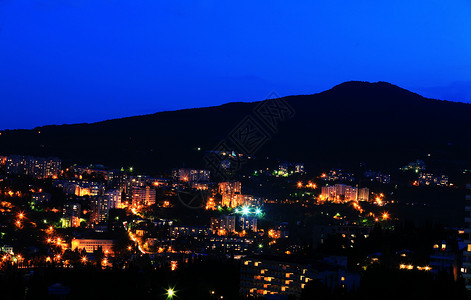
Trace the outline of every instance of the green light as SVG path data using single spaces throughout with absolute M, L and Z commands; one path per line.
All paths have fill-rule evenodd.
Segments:
M 260 208 L 256 208 L 255 213 L 257 215 L 261 215 L 262 212 Z
M 131 172 L 133 172 L 133 167 L 130 167 L 129 170 Z
M 259 244 L 258 246 L 260 249 L 263 248 L 263 244 Z

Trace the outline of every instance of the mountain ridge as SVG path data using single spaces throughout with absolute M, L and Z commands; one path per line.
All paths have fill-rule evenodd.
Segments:
M 371 82 L 349 81 L 317 94 L 281 97 L 296 111 L 292 119 L 279 123 L 277 131 L 256 155 L 261 157 L 267 155 L 284 160 L 304 161 L 309 165 L 340 165 L 372 160 L 377 166 L 386 165 L 384 157 L 392 164 L 413 159 L 429 151 L 444 151 L 446 160 L 454 156 L 466 164 L 470 162 L 471 144 L 464 135 L 471 127 L 468 116 L 471 112 L 471 104 L 426 98 L 387 82 Z M 161 112 L 90 123 L 42 126 L 31 130 L 5 130 L 0 137 L 0 154 L 28 154 L 42 156 L 56 156 L 79 163 L 101 163 L 114 167 L 132 165 L 148 172 L 186 165 L 196 167 L 204 167 L 202 156 L 227 136 L 244 117 L 250 114 L 260 102 L 232 102 L 217 106 Z M 448 145 L 456 145 L 455 149 L 451 149 Z M 199 147 L 203 151 L 195 151 Z

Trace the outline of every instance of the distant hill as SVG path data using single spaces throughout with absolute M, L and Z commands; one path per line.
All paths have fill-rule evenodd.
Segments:
M 446 165 L 454 168 L 471 167 L 471 104 L 432 100 L 385 82 L 345 82 L 324 92 L 312 95 L 291 96 L 282 98 L 293 108 L 295 113 L 293 117 L 276 125 L 277 132 L 254 155 L 259 158 L 267 156 L 295 162 L 303 162 L 309 167 L 349 166 L 365 162 L 376 168 L 395 168 L 431 153 L 437 166 Z M 56 156 L 79 163 L 100 163 L 111 167 L 132 166 L 137 170 L 152 174 L 175 167 L 204 167 L 203 156 L 207 151 L 213 149 L 239 122 L 252 113 L 258 103 L 231 103 L 214 107 L 163 112 L 147 115 L 105 121 L 97 123 L 39 127 L 32 130 L 5 130 L 0 137 L 0 154 L 28 154 L 42 156 Z

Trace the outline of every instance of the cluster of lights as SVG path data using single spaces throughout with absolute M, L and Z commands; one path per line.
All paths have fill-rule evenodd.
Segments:
M 414 268 L 414 266 L 412 265 L 400 264 L 399 268 L 402 269 L 409 270 L 413 270 Z M 417 266 L 416 268 L 421 271 L 430 271 L 432 268 L 429 266 Z
M 317 187 L 318 186 L 314 183 L 310 181 L 308 181 L 308 183 L 304 185 L 302 181 L 300 181 L 297 183 L 297 187 L 299 188 L 303 188 L 303 187 L 307 188 L 316 189 Z
M 246 215 L 254 214 L 258 216 L 262 215 L 262 211 L 260 208 L 256 208 L 252 210 L 251 208 L 247 206 L 244 206 L 240 208 L 239 207 L 235 209 L 235 213 L 239 214 Z
M 381 193 L 375 198 L 374 204 L 375 204 L 379 206 L 384 206 L 385 203 L 384 202 L 383 197 L 384 199 L 384 195 L 385 194 Z

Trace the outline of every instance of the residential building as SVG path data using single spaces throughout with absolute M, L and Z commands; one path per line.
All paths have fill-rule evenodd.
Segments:
M 91 216 L 90 221 L 94 223 L 99 223 L 105 221 L 108 217 L 110 207 L 109 205 L 109 201 L 106 197 L 98 196 L 99 197 L 95 197 L 90 201 L 91 211 Z
M 235 223 L 235 218 L 237 218 L 233 215 L 226 215 L 219 218 L 211 218 L 211 229 L 213 232 L 213 234 L 221 235 L 225 235 L 236 232 Z
M 337 265 L 335 260 L 316 261 L 296 259 L 296 258 L 273 256 L 255 256 L 242 259 L 240 282 L 240 295 L 247 297 L 266 297 L 270 295 L 284 295 L 299 298 L 307 283 L 313 280 L 318 280 L 326 286 L 332 289 L 336 287 L 343 287 L 349 291 L 358 287 L 360 278 L 359 274 L 346 272 L 346 265 Z
M 219 183 L 219 187 L 218 192 L 222 195 L 222 199 L 221 206 L 225 206 L 227 207 L 234 208 L 238 206 L 243 205 L 244 200 L 241 194 L 241 182 L 237 182 L 231 181 L 233 182 L 223 182 Z
M 107 198 L 109 204 L 109 208 L 112 209 L 119 208 L 123 208 L 122 201 L 121 203 L 122 192 L 118 189 L 115 189 L 111 190 L 107 190 L 105 193 L 105 198 Z
M 369 193 L 369 188 L 365 188 L 367 187 L 358 189 L 358 200 L 361 201 L 369 201 L 370 191 Z
M 136 187 L 133 189 L 132 200 L 132 205 L 136 207 L 141 206 L 147 206 L 155 204 L 156 198 L 156 192 L 155 188 L 148 186 L 144 187 Z
M 174 179 L 183 182 L 208 182 L 210 179 L 210 172 L 209 170 L 189 169 L 183 168 L 179 168 L 181 169 L 177 169 L 173 170 L 173 175 Z
M 12 174 L 27 175 L 37 178 L 57 178 L 61 170 L 61 160 L 57 158 L 47 158 L 27 156 L 16 155 L 12 155 L 7 157 L 5 161 L 6 171 L 8 174 Z
M 239 225 L 242 231 L 243 230 L 248 231 L 257 232 L 257 219 L 256 217 L 248 216 L 240 216 L 239 221 Z
M 39 192 L 41 193 L 33 193 L 32 196 L 32 200 L 31 200 L 33 204 L 37 205 L 38 204 L 49 202 L 51 199 L 51 194 L 47 193 Z
M 333 186 L 326 186 L 321 188 L 321 192 L 320 199 L 323 200 L 327 200 L 339 203 L 353 201 L 358 201 L 358 188 L 350 186 L 343 184 L 336 184 Z
M 211 252 L 215 252 L 227 254 L 244 254 L 248 253 L 253 246 L 254 242 L 253 238 L 246 237 L 230 236 L 232 237 L 226 236 L 211 236 L 207 238 L 206 251 Z
M 74 227 L 78 227 L 80 226 L 80 222 L 81 206 L 79 203 L 70 202 L 65 204 L 64 203 L 62 221 L 62 226 L 63 228 Z

